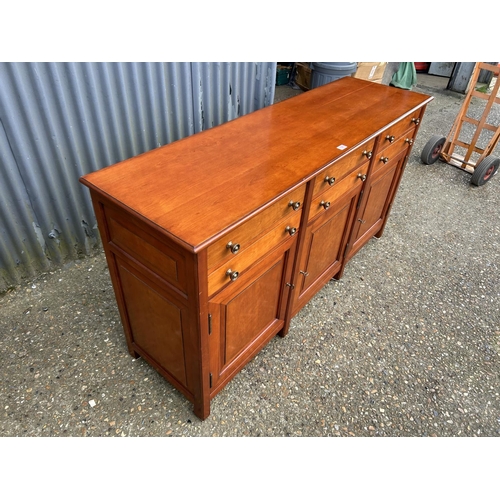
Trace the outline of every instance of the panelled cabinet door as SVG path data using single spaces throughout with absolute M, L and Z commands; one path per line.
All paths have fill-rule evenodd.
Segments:
M 232 283 L 209 301 L 209 328 L 210 378 L 211 390 L 214 395 L 254 356 L 261 350 L 264 345 L 284 327 L 285 314 L 290 288 L 291 271 L 296 238 L 292 245 L 283 245 L 263 259 L 246 274 L 240 275 L 236 281 Z
M 296 280 L 297 286 L 295 302 L 293 309 L 295 313 L 306 304 L 315 293 L 340 269 L 356 206 L 359 193 L 359 189 L 338 200 L 326 210 L 320 217 L 313 220 L 307 227 L 299 266 L 299 270 Z
M 399 155 L 395 157 L 381 168 L 374 172 L 366 187 L 360 207 L 355 219 L 347 258 L 352 257 L 363 245 L 369 239 L 379 232 L 383 226 L 390 207 L 392 203 L 395 192 L 406 157 L 406 151 L 402 151 Z

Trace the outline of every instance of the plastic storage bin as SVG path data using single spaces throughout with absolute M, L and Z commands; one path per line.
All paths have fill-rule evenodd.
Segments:
M 312 75 L 311 88 L 315 88 L 339 79 L 345 76 L 351 76 L 357 71 L 357 62 L 311 62 Z

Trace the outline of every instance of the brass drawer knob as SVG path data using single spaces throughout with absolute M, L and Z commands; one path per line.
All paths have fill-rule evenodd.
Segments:
M 240 250 L 240 246 L 238 243 L 234 243 L 234 245 L 231 240 L 230 242 L 227 243 L 226 248 L 230 250 L 232 252 L 230 253 L 236 254 Z
M 418 118 L 412 118 L 411 122 L 416 124 L 417 126 L 420 122 L 420 119 Z
M 322 200 L 320 203 L 320 207 L 321 205 L 325 210 L 329 208 L 330 204 L 330 202 L 326 201 L 326 202 Z
M 387 135 L 386 137 L 386 141 L 387 140 L 391 143 L 393 143 L 395 139 L 395 136 L 391 135 Z
M 410 146 L 413 145 L 414 141 L 413 139 L 407 138 L 405 140 L 406 144 L 407 142 Z
M 285 229 L 285 232 L 288 232 L 292 237 L 297 231 L 298 230 L 294 227 L 287 226 Z
M 358 173 L 357 178 L 361 179 L 363 183 L 366 180 L 367 176 L 368 175 L 364 174 Z
M 226 272 L 226 276 L 228 276 L 229 277 L 231 281 L 236 281 L 239 275 L 239 272 L 237 271 L 233 271 L 230 269 L 229 268 Z
M 327 176 L 325 178 L 325 182 L 327 182 L 331 187 L 335 182 L 335 177 L 331 177 Z
M 370 151 L 364 150 L 362 154 L 366 156 L 369 159 L 371 159 L 372 155 L 372 151 Z
M 296 211 L 300 208 L 300 202 L 297 201 L 297 202 L 290 201 L 288 205 L 288 206 L 292 207 L 293 210 Z
M 381 157 L 380 160 L 381 161 L 385 164 L 389 161 L 389 158 L 387 157 Z

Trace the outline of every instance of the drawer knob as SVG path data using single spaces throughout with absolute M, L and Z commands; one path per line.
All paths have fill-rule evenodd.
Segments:
M 387 157 L 383 157 L 383 155 L 380 159 L 380 161 L 382 161 L 385 165 L 389 160 L 389 158 Z
M 309 275 L 309 272 L 300 270 L 299 273 L 302 274 L 306 277 Z
M 285 232 L 288 232 L 292 237 L 297 231 L 298 230 L 294 227 L 287 226 L 285 230 Z
M 230 269 L 229 268 L 226 272 L 226 276 L 228 276 L 229 277 L 231 281 L 236 281 L 239 275 L 239 272 L 237 271 L 233 271 Z
M 240 250 L 240 246 L 238 243 L 234 243 L 234 245 L 231 240 L 230 242 L 227 243 L 226 248 L 230 250 L 232 252 L 230 253 L 236 254 Z
M 370 151 L 364 150 L 362 154 L 366 156 L 369 159 L 371 159 L 372 155 L 372 151 Z
M 417 126 L 420 122 L 420 119 L 418 118 L 412 118 L 411 122 L 416 124 Z
M 406 144 L 407 142 L 410 146 L 413 145 L 414 141 L 413 139 L 407 138 L 405 140 Z
M 297 201 L 297 202 L 290 201 L 288 205 L 288 206 L 292 207 L 293 210 L 296 211 L 300 208 L 300 202 Z
M 335 182 L 335 177 L 331 177 L 327 176 L 325 178 L 325 182 L 327 182 L 331 187 Z
M 359 219 L 358 218 L 358 222 L 361 222 L 359 223 L 364 224 L 366 221 L 367 220 Z
M 386 141 L 387 140 L 391 143 L 393 143 L 395 139 L 395 136 L 391 135 L 387 135 L 386 137 Z
M 367 175 L 365 174 L 358 173 L 357 178 L 361 179 L 364 183 L 365 179 L 366 181 Z
M 323 207 L 325 210 L 329 208 L 330 204 L 330 202 L 326 202 L 322 200 L 320 203 L 320 206 L 324 206 Z

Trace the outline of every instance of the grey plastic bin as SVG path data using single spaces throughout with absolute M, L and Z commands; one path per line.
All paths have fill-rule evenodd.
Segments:
M 357 69 L 357 62 L 313 62 L 311 64 L 312 74 L 311 89 L 315 88 L 339 79 L 345 76 L 353 75 Z

